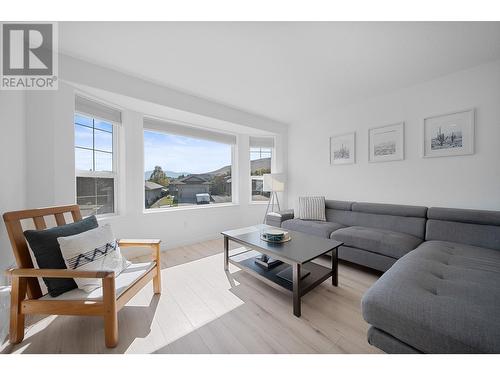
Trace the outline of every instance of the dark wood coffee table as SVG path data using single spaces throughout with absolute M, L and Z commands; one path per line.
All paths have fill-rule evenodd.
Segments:
M 227 272 L 230 263 L 245 271 L 272 286 L 293 294 L 293 314 L 299 318 L 301 314 L 301 297 L 330 277 L 334 286 L 338 286 L 338 249 L 343 243 L 338 241 L 305 234 L 300 232 L 287 230 L 291 237 L 290 241 L 277 244 L 267 242 L 261 239 L 260 235 L 265 228 L 274 228 L 263 224 L 256 226 L 221 232 L 224 237 L 224 268 Z M 274 268 L 268 270 L 255 263 L 255 256 L 246 257 L 241 255 L 250 251 L 255 251 L 285 262 Z M 311 261 L 331 251 L 332 253 L 331 268 L 322 266 Z M 245 246 L 246 250 L 229 255 L 229 240 Z M 276 275 L 288 267 L 292 267 L 293 282 L 291 282 Z M 301 279 L 301 272 L 304 266 L 310 274 Z

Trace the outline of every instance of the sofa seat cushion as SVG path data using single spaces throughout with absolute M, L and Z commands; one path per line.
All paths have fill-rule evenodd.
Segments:
M 313 235 L 319 236 L 325 238 L 330 238 L 330 234 L 334 231 L 344 227 L 343 225 L 334 222 L 318 221 L 308 220 L 294 219 L 290 219 L 292 220 L 287 220 L 282 223 L 282 227 L 289 230 L 293 230 Z
M 121 272 L 115 279 L 116 297 L 118 297 L 128 289 L 133 284 L 153 268 L 157 264 L 154 262 L 147 262 L 145 263 L 133 263 Z M 103 292 L 102 287 L 95 289 L 88 293 L 81 289 L 74 289 L 55 297 L 51 297 L 48 293 L 39 299 L 44 300 L 102 300 Z
M 395 263 L 366 293 L 362 300 L 362 309 L 365 320 L 373 326 L 420 351 L 427 353 L 500 353 L 500 251 L 451 242 L 437 241 L 427 241 Z
M 332 239 L 343 242 L 346 246 L 353 247 L 373 252 L 398 259 L 410 251 L 416 248 L 423 240 L 419 238 L 408 234 L 382 229 L 357 226 L 353 226 L 337 230 L 330 235 Z

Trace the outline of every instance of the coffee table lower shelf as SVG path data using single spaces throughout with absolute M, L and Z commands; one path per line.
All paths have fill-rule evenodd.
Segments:
M 241 254 L 229 256 L 228 262 L 251 274 L 271 286 L 289 293 L 293 293 L 293 283 L 277 276 L 278 273 L 291 266 L 291 265 L 284 263 L 269 270 L 267 270 L 255 263 L 255 257 L 251 257 L 239 260 L 235 260 L 236 257 L 241 257 Z M 303 268 L 311 273 L 300 281 L 300 296 L 304 295 L 329 278 L 333 273 L 331 268 L 328 268 L 312 262 L 309 262 L 303 265 Z

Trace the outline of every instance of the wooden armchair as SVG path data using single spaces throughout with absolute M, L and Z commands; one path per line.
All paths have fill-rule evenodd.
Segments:
M 161 294 L 160 240 L 134 240 L 123 239 L 118 241 L 120 247 L 144 247 L 152 249 L 152 261 L 145 272 L 117 295 L 115 287 L 115 277 L 114 272 L 104 271 L 83 271 L 64 269 L 38 269 L 34 268 L 25 238 L 23 233 L 22 220 L 32 219 L 37 230 L 46 229 L 46 223 L 44 217 L 53 215 L 58 226 L 66 224 L 64 213 L 70 213 L 74 222 L 81 220 L 81 215 L 78 205 L 63 206 L 10 212 L 6 212 L 3 216 L 18 268 L 7 271 L 12 280 L 10 322 L 10 342 L 14 344 L 20 343 L 24 337 L 24 320 L 26 314 L 79 315 L 102 316 L 104 320 L 105 343 L 110 349 L 118 344 L 118 324 L 117 313 L 127 302 L 151 280 L 153 280 L 154 294 Z M 68 299 L 44 298 L 37 277 L 64 278 L 97 278 L 102 279 L 102 298 L 96 300 L 82 299 Z

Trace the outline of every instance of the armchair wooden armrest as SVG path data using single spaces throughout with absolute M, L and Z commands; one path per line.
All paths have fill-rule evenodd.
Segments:
M 122 248 L 132 247 L 151 248 L 152 250 L 152 254 L 153 260 L 157 262 L 158 265 L 160 265 L 160 246 L 161 240 L 157 239 L 120 239 L 117 244 Z
M 152 256 L 153 260 L 156 264 L 155 270 L 156 274 L 153 280 L 153 285 L 155 294 L 161 294 L 161 265 L 160 246 L 161 240 L 157 239 L 118 239 L 118 245 L 123 248 L 130 247 L 143 247 L 150 248 L 152 251 Z
M 121 247 L 155 247 L 160 245 L 161 241 L 162 240 L 156 239 L 120 239 L 117 244 Z
M 104 279 L 104 278 L 114 276 L 114 271 L 84 271 L 64 269 L 40 269 L 20 268 L 18 269 L 11 269 L 6 272 L 8 275 L 14 278 L 35 278 L 39 277 L 62 278 L 95 278 Z

